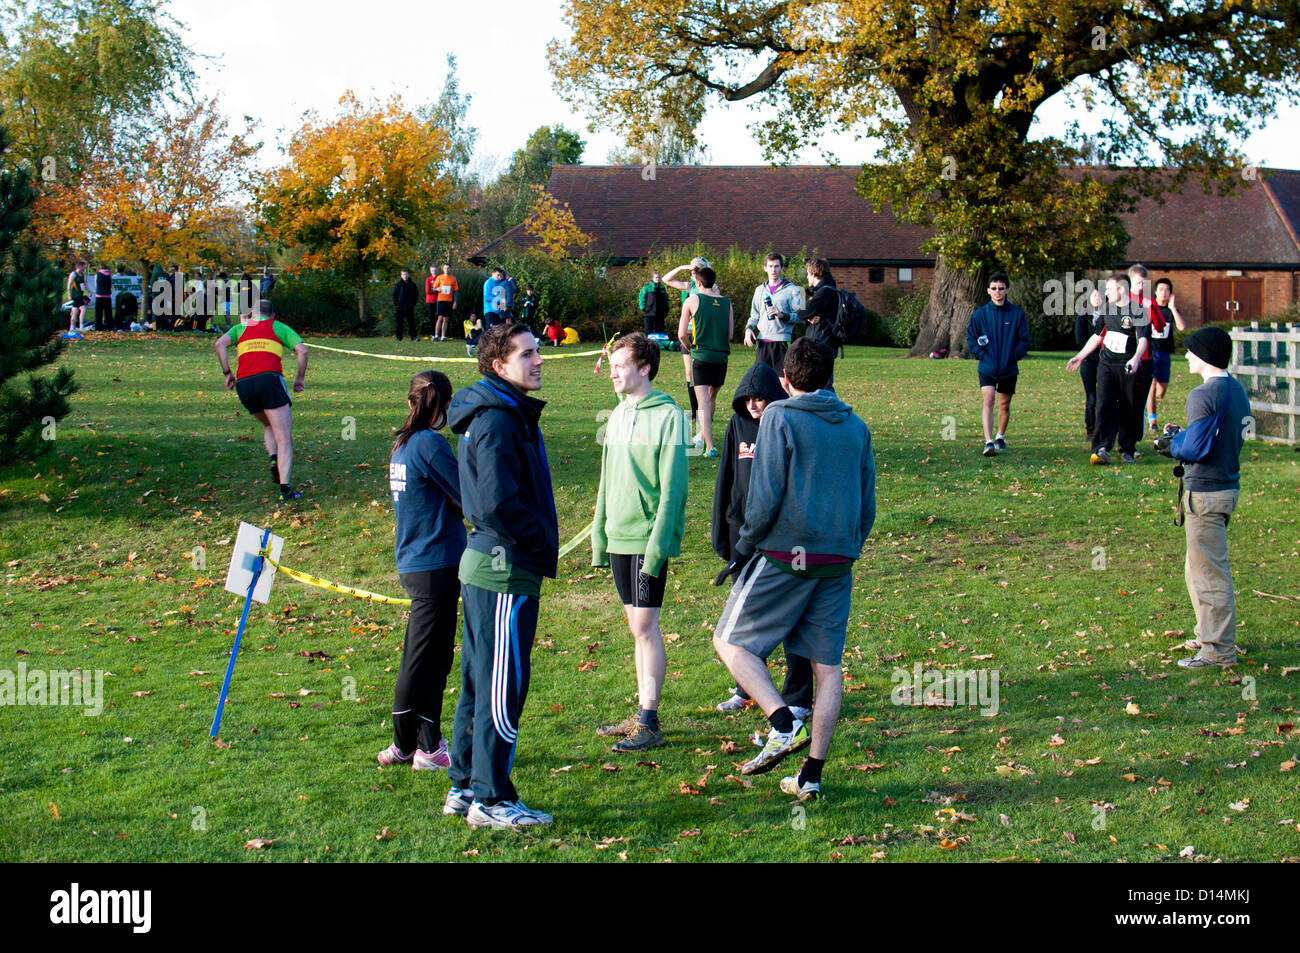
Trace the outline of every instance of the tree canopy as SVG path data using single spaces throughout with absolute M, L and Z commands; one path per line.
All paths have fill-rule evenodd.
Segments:
M 442 235 L 455 219 L 450 181 L 441 171 L 450 144 L 446 132 L 413 114 L 396 96 L 383 103 L 363 103 L 350 92 L 341 97 L 342 114 L 330 122 L 311 111 L 287 148 L 288 162 L 268 175 L 257 194 L 265 237 L 280 246 L 304 246 L 305 252 L 298 267 L 314 270 L 333 270 L 349 279 L 357 291 L 360 322 L 366 323 L 366 286 L 374 269 L 395 266 L 418 238 Z
M 1179 186 L 1190 174 L 1227 184 L 1246 161 L 1230 145 L 1263 121 L 1300 78 L 1300 5 L 1252 0 L 1064 0 L 1050 4 L 1016 0 L 977 4 L 919 0 L 569 0 L 566 17 L 574 38 L 549 49 L 559 92 L 633 143 L 644 142 L 666 120 L 691 144 L 710 100 L 764 102 L 777 113 L 762 125 L 761 143 L 769 160 L 785 159 L 833 128 L 878 140 L 877 163 L 865 166 L 858 191 L 876 206 L 889 206 L 901 219 L 933 229 L 937 269 L 915 354 L 949 338 L 959 352 L 964 326 L 991 268 L 1023 272 L 1112 262 L 1126 242 L 1117 215 L 1141 195 Z M 1058 95 L 1105 116 L 1091 139 L 1076 124 L 1065 139 L 1030 137 L 1041 106 Z M 1085 149 L 1107 166 L 1130 168 L 1117 175 L 1077 165 Z

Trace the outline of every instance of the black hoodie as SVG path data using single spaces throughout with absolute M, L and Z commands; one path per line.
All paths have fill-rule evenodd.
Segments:
M 827 346 L 835 355 L 842 343 L 834 333 L 831 326 L 838 314 L 839 304 L 838 290 L 832 276 L 828 273 L 808 296 L 807 305 L 799 314 L 800 320 L 807 322 L 807 329 L 804 336 Z M 816 321 L 810 320 L 815 317 Z
M 552 579 L 556 576 L 558 556 L 558 528 L 550 472 L 539 424 L 544 402 L 523 393 L 493 374 L 453 395 L 448 417 L 452 432 L 462 435 L 458 445 L 459 472 L 464 516 L 474 527 L 467 540 L 468 549 L 493 556 L 494 547 L 503 546 L 509 564 Z
M 744 522 L 744 512 L 753 460 L 754 449 L 760 422 L 751 416 L 746 405 L 747 399 L 751 397 L 766 399 L 769 403 L 786 399 L 786 394 L 775 371 L 768 364 L 756 363 L 745 374 L 736 390 L 732 404 L 734 412 L 725 435 L 716 483 L 713 509 L 712 544 L 716 554 L 729 562 L 733 555 L 731 541 L 733 529 L 737 534 Z

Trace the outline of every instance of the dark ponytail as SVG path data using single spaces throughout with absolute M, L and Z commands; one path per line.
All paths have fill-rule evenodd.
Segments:
M 417 432 L 427 429 L 439 429 L 446 424 L 446 415 L 452 395 L 452 386 L 446 375 L 436 370 L 427 370 L 417 374 L 412 378 L 408 394 L 408 404 L 411 408 L 405 423 L 397 432 L 391 452 L 395 452 Z

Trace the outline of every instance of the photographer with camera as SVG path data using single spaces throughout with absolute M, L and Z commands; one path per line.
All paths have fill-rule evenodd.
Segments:
M 1185 578 L 1196 619 L 1195 637 L 1185 641 L 1181 647 L 1196 654 L 1178 661 L 1178 666 L 1188 669 L 1235 665 L 1235 600 L 1227 550 L 1227 527 L 1238 500 L 1240 481 L 1240 455 L 1246 426 L 1251 419 L 1251 405 L 1242 385 L 1226 372 L 1232 353 L 1231 338 L 1219 327 L 1203 327 L 1185 340 L 1189 370 L 1204 382 L 1189 393 L 1186 403 L 1187 429 L 1168 424 L 1163 436 L 1154 441 L 1157 452 L 1182 462 L 1174 471 L 1180 479 L 1178 521 L 1184 523 L 1186 536 Z M 1183 486 L 1187 489 L 1184 508 Z

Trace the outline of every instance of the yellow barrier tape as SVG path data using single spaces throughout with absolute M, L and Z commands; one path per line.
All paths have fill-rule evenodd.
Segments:
M 590 536 L 592 529 L 591 524 L 588 524 L 580 533 L 564 545 L 558 552 L 558 557 L 562 558 L 567 555 L 576 548 L 585 539 Z
M 273 560 L 268 551 L 264 550 L 260 553 L 265 560 L 273 566 L 277 571 L 306 584 L 374 602 L 379 602 L 396 605 L 411 605 L 411 599 L 401 599 L 341 585 L 310 575 L 286 568 Z
M 263 550 L 260 555 L 279 572 L 302 583 L 373 602 L 378 602 L 395 605 L 410 606 L 412 600 L 392 597 L 352 587 L 345 586 L 285 567 L 274 560 L 268 550 Z M 591 526 L 589 523 L 579 534 L 569 541 L 560 549 L 558 556 L 562 558 L 578 547 L 591 534 Z
M 427 363 L 435 362 L 450 363 L 466 363 L 477 364 L 477 357 L 450 357 L 428 356 L 385 354 L 337 348 L 309 342 L 308 346 L 315 349 L 352 355 L 399 361 Z M 602 354 L 602 350 L 550 354 L 548 351 L 543 351 L 545 361 L 593 356 Z

